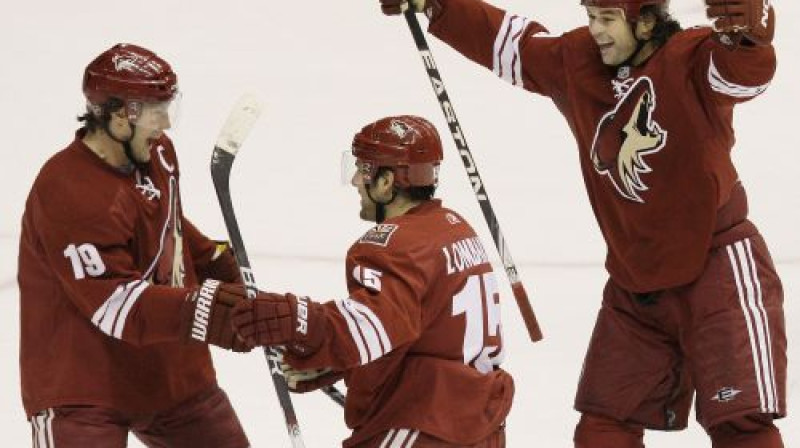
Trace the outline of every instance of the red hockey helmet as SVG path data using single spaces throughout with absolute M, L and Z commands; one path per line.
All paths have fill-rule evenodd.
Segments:
M 581 0 L 581 6 L 591 6 L 605 8 L 619 8 L 623 10 L 626 18 L 629 22 L 634 22 L 639 18 L 640 14 L 641 8 L 647 5 L 668 5 L 669 0 Z
M 104 103 L 111 97 L 119 98 L 127 103 L 132 102 L 156 103 L 172 100 L 177 93 L 177 77 L 168 63 L 149 50 L 135 45 L 127 44 L 117 44 L 94 59 L 85 69 L 83 81 L 83 91 L 88 101 L 92 104 L 98 106 Z
M 391 168 L 395 175 L 395 183 L 402 188 L 422 186 L 436 186 L 438 179 L 438 167 L 443 158 L 442 144 L 436 128 L 428 121 L 420 117 L 407 115 L 387 117 L 367 125 L 354 136 L 352 147 L 352 154 L 361 164 L 365 171 L 364 178 L 365 183 L 370 184 L 379 167 Z

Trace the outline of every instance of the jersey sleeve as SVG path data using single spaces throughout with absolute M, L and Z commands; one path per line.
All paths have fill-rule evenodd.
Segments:
M 137 345 L 142 345 L 179 339 L 179 311 L 189 290 L 150 284 L 147 280 L 148 273 L 137 270 L 133 252 L 134 224 L 125 209 L 134 206 L 133 199 L 122 192 L 103 192 L 114 200 L 107 202 L 97 202 L 86 192 L 74 189 L 70 191 L 53 191 L 58 184 L 34 192 L 29 202 L 30 213 L 28 226 L 37 229 L 38 245 L 37 250 L 71 303 L 98 329 L 109 336 Z
M 563 37 L 549 37 L 547 29 L 540 24 L 522 16 L 507 12 L 479 0 L 439 0 L 442 4 L 441 12 L 432 19 L 429 28 L 431 33 L 471 60 L 487 68 L 500 78 L 515 86 L 550 97 L 557 95 L 565 89 L 565 77 L 563 59 L 565 41 Z
M 348 254 L 347 267 L 349 296 L 320 304 L 327 323 L 325 343 L 317 353 L 307 358 L 287 357 L 288 361 L 297 368 L 309 368 L 328 367 L 341 371 L 374 362 L 395 351 L 400 350 L 419 338 L 422 331 L 422 300 L 430 278 L 424 265 L 414 260 L 409 251 L 396 252 L 370 244 L 357 243 Z
M 774 48 L 770 46 L 747 46 L 741 45 L 733 51 L 715 40 L 711 32 L 709 35 L 700 47 L 697 56 L 696 70 L 694 75 L 696 83 L 703 96 L 713 103 L 723 107 L 729 107 L 752 99 L 766 91 L 774 75 L 776 68 L 776 60 Z

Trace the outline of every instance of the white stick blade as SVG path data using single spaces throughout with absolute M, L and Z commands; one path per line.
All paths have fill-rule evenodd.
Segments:
M 262 109 L 262 105 L 258 99 L 252 94 L 245 94 L 240 98 L 232 109 L 220 133 L 215 146 L 231 154 L 235 155 L 250 132 L 255 122 L 261 114 Z

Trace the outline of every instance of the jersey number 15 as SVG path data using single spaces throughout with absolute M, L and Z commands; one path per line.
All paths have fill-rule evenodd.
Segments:
M 453 316 L 464 314 L 466 319 L 466 327 L 463 348 L 463 359 L 465 364 L 472 365 L 479 371 L 483 373 L 488 373 L 502 361 L 502 343 L 500 307 L 496 281 L 492 272 L 470 276 L 464 286 L 453 298 Z

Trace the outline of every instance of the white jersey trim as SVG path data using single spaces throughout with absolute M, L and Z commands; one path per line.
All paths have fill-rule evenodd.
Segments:
M 744 317 L 747 326 L 754 366 L 754 370 L 760 403 L 761 413 L 778 413 L 780 408 L 777 392 L 773 359 L 770 328 L 768 317 L 764 307 L 761 287 L 756 265 L 753 257 L 750 239 L 746 239 L 727 246 L 727 250 L 731 264 Z
M 529 19 L 519 16 L 506 13 L 495 40 L 493 51 L 493 71 L 497 76 L 513 85 L 523 87 L 522 77 L 521 62 L 519 48 L 519 41 L 523 33 L 529 22 Z
M 713 55 L 711 53 L 708 74 L 708 79 L 711 89 L 716 92 L 729 96 L 737 98 L 751 98 L 761 94 L 767 89 L 770 83 L 768 83 L 758 86 L 744 86 L 726 80 L 719 72 L 714 62 Z
M 151 284 L 143 280 L 137 280 L 118 286 L 108 299 L 97 309 L 92 318 L 92 323 L 107 335 L 121 339 L 127 317 L 131 309 L 144 291 Z
M 379 448 L 412 448 L 420 432 L 419 430 L 403 429 L 390 429 L 383 440 Z
M 335 300 L 337 307 L 347 323 L 352 337 L 358 349 L 361 365 L 375 360 L 389 352 L 392 348 L 390 340 L 381 321 L 374 312 L 364 305 L 355 301 L 350 298 Z
M 54 417 L 53 408 L 49 408 L 33 416 L 30 421 L 33 429 L 33 448 L 55 448 L 53 437 L 52 424 Z

